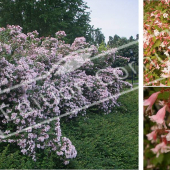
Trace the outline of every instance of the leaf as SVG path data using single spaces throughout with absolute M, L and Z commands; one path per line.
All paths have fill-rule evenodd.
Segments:
M 161 164 L 163 160 L 164 156 L 163 154 L 160 154 L 158 158 L 156 156 L 152 161 L 152 162 L 156 167 L 157 164 Z
M 161 90 L 163 88 L 159 87 L 153 87 L 154 91 L 157 92 Z
M 162 93 L 158 95 L 158 99 L 169 99 L 170 95 L 170 92 L 165 92 L 163 93 Z
M 155 44 L 153 45 L 153 49 L 160 46 L 161 42 L 160 40 L 156 40 Z

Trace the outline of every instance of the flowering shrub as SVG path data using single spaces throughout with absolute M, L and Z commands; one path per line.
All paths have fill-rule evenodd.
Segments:
M 146 136 L 145 137 L 145 143 L 144 147 L 145 155 L 145 166 L 148 168 L 154 168 L 156 167 L 162 169 L 168 169 L 167 167 L 169 163 L 168 161 L 167 163 L 167 159 L 169 159 L 170 151 L 170 128 L 169 130 L 170 122 L 170 88 L 161 88 L 155 87 L 154 89 L 148 88 L 149 92 L 149 98 L 144 99 L 144 103 L 145 127 L 144 131 Z
M 169 71 L 170 65 L 169 59 L 170 55 L 170 34 L 169 30 L 170 18 L 170 0 L 163 0 L 159 1 L 151 0 L 147 0 L 145 1 L 144 2 L 144 40 L 143 44 L 144 48 L 144 83 L 151 85 L 161 86 L 166 85 L 164 86 L 170 85 L 170 69 Z
M 6 135 L 9 134 L 9 137 L 4 139 L 1 137 L 0 142 L 16 143 L 20 148 L 22 153 L 30 156 L 36 161 L 36 150 L 49 148 L 51 152 L 55 152 L 65 164 L 69 164 L 69 159 L 75 158 L 77 154 L 75 147 L 69 139 L 62 136 L 60 125 L 60 120 L 57 116 L 67 116 L 70 118 L 77 116 L 79 114 L 86 114 L 86 109 L 90 106 L 99 101 L 96 106 L 105 113 L 109 113 L 114 106 L 118 105 L 117 100 L 121 89 L 125 86 L 132 86 L 119 78 L 124 75 L 121 69 L 109 67 L 115 60 L 115 49 L 104 54 L 104 56 L 93 60 L 89 59 L 98 54 L 97 47 L 87 44 L 84 37 L 76 38 L 72 45 L 66 44 L 62 39 L 66 34 L 62 31 L 56 32 L 56 38 L 52 37 L 42 37 L 38 38 L 38 32 L 34 31 L 26 34 L 22 33 L 22 29 L 20 26 L 8 25 L 7 28 L 0 28 L 0 112 L 1 129 Z M 110 98 L 107 100 L 103 99 Z

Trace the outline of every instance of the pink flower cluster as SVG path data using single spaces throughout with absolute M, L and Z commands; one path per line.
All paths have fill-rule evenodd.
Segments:
M 145 13 L 144 20 L 144 32 L 143 36 L 144 58 L 144 64 L 145 68 L 144 73 L 144 82 L 147 83 L 152 82 L 151 85 L 162 85 L 162 84 L 167 86 L 169 79 L 166 79 L 170 77 L 170 73 L 166 70 L 169 66 L 169 62 L 168 62 L 170 55 L 170 39 L 169 28 L 170 14 L 169 10 L 170 2 L 169 0 L 164 0 L 158 1 L 150 0 L 144 2 L 144 9 Z M 160 81 L 162 80 L 156 81 L 160 78 L 165 78 L 164 80 Z M 159 7 L 160 8 L 155 8 L 155 6 Z
M 170 131 L 168 128 L 169 125 L 166 118 L 166 112 L 170 113 L 170 101 L 169 99 L 159 100 L 157 99 L 159 95 L 159 94 L 163 94 L 166 92 L 170 92 L 170 89 L 169 88 L 153 93 L 149 98 L 144 101 L 144 105 L 145 109 L 144 110 L 146 115 L 148 115 L 149 112 L 149 117 L 151 121 L 156 123 L 156 125 L 151 128 L 152 132 L 148 134 L 147 135 L 148 141 L 149 139 L 152 143 L 156 143 L 158 144 L 154 148 L 150 149 L 154 152 L 153 153 L 157 154 L 157 158 L 158 157 L 160 153 L 165 153 L 170 152 Z M 156 114 L 153 114 L 153 112 L 152 108 L 155 103 L 158 103 L 160 108 Z
M 66 36 L 66 33 L 63 31 L 60 31 L 56 32 L 57 39 L 58 38 L 62 38 Z
M 85 114 L 88 107 L 96 102 L 101 101 L 95 106 L 107 113 L 109 113 L 114 106 L 118 105 L 117 100 L 121 89 L 125 86 L 131 87 L 131 84 L 123 81 L 119 78 L 123 73 L 120 69 L 108 67 L 115 61 L 115 50 L 105 55 L 103 65 L 105 69 L 101 69 L 96 61 L 93 62 L 90 58 L 98 52 L 96 47 L 87 43 L 84 37 L 76 38 L 72 45 L 67 44 L 63 41 L 53 37 L 42 37 L 38 38 L 38 32 L 34 31 L 26 34 L 22 33 L 22 28 L 19 26 L 12 26 L 8 25 L 7 28 L 0 28 L 0 72 L 0 122 L 6 134 L 17 132 L 17 134 L 6 139 L 1 138 L 0 141 L 3 142 L 16 143 L 20 148 L 22 153 L 31 156 L 36 161 L 36 152 L 41 149 L 50 148 L 51 152 L 55 152 L 64 162 L 64 164 L 68 164 L 69 160 L 76 157 L 77 151 L 68 138 L 62 136 L 60 125 L 60 120 L 57 116 L 68 113 L 69 118 L 75 117 L 79 114 Z M 58 36 L 65 36 L 64 31 L 60 31 L 55 34 Z M 55 118 L 52 122 L 48 120 Z M 109 99 L 102 102 L 105 98 Z

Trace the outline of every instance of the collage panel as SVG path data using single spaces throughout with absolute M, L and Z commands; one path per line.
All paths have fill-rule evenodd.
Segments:
M 170 161 L 170 108 L 170 87 L 144 87 L 144 169 L 148 169 L 152 170 L 157 169 L 163 170 L 165 169 L 169 169 Z
M 139 0 L 87 0 L 0 0 L 0 169 L 139 169 L 139 100 L 139 66 L 142 62 L 138 63 L 139 55 L 139 38 L 142 39 L 139 35 Z
M 170 28 L 170 4 L 169 0 L 145 0 L 144 3 L 144 20 L 143 27 L 144 25 L 143 36 L 144 60 L 144 79 L 143 77 L 144 82 L 144 86 L 170 86 Z

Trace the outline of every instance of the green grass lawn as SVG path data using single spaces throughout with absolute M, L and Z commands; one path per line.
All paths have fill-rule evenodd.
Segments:
M 77 150 L 78 154 L 76 159 L 72 160 L 66 168 L 77 169 L 89 168 L 92 169 L 138 169 L 138 90 L 134 91 L 121 96 L 118 101 L 121 103 L 121 107 L 116 107 L 113 112 L 107 115 L 94 113 L 90 112 L 84 117 L 79 117 L 75 118 L 67 123 L 61 123 L 62 127 L 62 131 L 72 142 L 75 146 Z
M 132 169 L 138 169 L 138 90 L 134 91 L 121 96 L 118 101 L 122 105 L 113 109 L 112 113 L 106 115 L 90 111 L 84 117 L 80 116 L 76 118 L 67 121 L 63 119 L 61 121 L 61 127 L 63 135 L 69 138 L 75 146 L 78 153 L 76 158 L 70 161 L 70 164 L 66 166 L 62 164 L 58 159 L 55 153 L 49 155 L 49 151 L 41 151 L 41 153 L 37 153 L 38 160 L 35 163 L 29 156 L 24 156 L 20 153 L 19 148 L 14 145 L 10 144 L 7 150 L 7 144 L 3 143 L 0 144 L 0 169 L 67 169 Z

